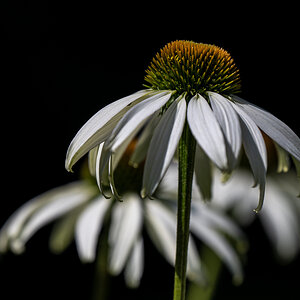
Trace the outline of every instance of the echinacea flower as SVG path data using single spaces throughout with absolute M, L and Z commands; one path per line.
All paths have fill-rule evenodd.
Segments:
M 26 203 L 15 212 L 2 227 L 0 234 L 0 252 L 11 250 L 17 254 L 25 250 L 26 243 L 39 229 L 56 220 L 50 240 L 50 248 L 57 253 L 61 252 L 75 239 L 79 258 L 84 262 L 94 262 L 97 256 L 97 247 L 101 232 L 108 226 L 108 271 L 113 275 L 117 275 L 123 270 L 127 285 L 131 287 L 138 286 L 143 273 L 144 247 L 142 231 L 144 225 L 154 244 L 169 263 L 174 264 L 175 258 L 176 234 L 176 211 L 177 177 L 176 166 L 171 165 L 169 170 L 160 185 L 152 200 L 140 198 L 139 189 L 137 183 L 141 184 L 139 169 L 128 166 L 126 161 L 122 158 L 116 173 L 127 173 L 127 184 L 123 189 L 123 202 L 119 202 L 113 197 L 106 199 L 99 191 L 95 182 L 90 179 L 86 179 L 75 182 L 50 190 Z M 198 238 L 211 248 L 224 262 L 232 273 L 234 280 L 241 280 L 243 274 L 239 257 L 230 241 L 226 239 L 225 235 L 238 242 L 244 240 L 243 233 L 232 221 L 220 212 L 202 204 L 196 197 L 192 211 L 192 227 L 191 234 Z M 189 245 L 188 268 L 188 277 L 195 282 L 204 284 L 205 280 L 205 271 L 196 246 L 194 238 L 190 237 Z M 132 181 L 128 178 L 133 175 Z
M 118 195 L 114 182 L 114 170 L 119 158 L 130 142 L 139 132 L 145 126 L 141 139 L 131 160 L 132 165 L 137 165 L 146 158 L 141 192 L 143 197 L 152 196 L 171 162 L 186 124 L 190 130 L 197 143 L 196 147 L 195 170 L 197 181 L 203 196 L 210 198 L 211 173 L 209 160 L 225 174 L 230 174 L 238 165 L 240 152 L 243 147 L 249 161 L 256 184 L 260 187 L 259 203 L 255 211 L 260 211 L 264 199 L 267 164 L 267 154 L 262 132 L 266 133 L 277 144 L 294 158 L 295 162 L 300 162 L 300 139 L 289 127 L 270 113 L 255 105 L 250 103 L 235 95 L 241 88 L 240 73 L 228 52 L 216 46 L 188 41 L 173 41 L 162 48 L 152 61 L 146 72 L 146 90 L 142 90 L 112 103 L 101 109 L 80 129 L 70 144 L 66 158 L 66 169 L 71 170 L 74 164 L 89 151 L 93 151 L 96 157 L 99 150 L 101 158 L 95 160 L 100 189 L 104 175 L 107 179 L 114 195 Z

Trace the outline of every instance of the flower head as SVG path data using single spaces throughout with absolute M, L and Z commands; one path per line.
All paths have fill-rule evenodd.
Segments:
M 271 114 L 235 95 L 241 88 L 239 72 L 228 52 L 216 46 L 184 41 L 176 41 L 168 44 L 155 57 L 146 72 L 147 90 L 142 90 L 108 105 L 95 114 L 78 132 L 69 146 L 66 159 L 66 167 L 69 171 L 77 161 L 90 150 L 93 154 L 96 173 L 100 190 L 106 182 L 111 188 L 113 194 L 118 195 L 114 182 L 114 171 L 122 154 L 133 138 L 140 134 L 140 130 L 144 128 L 139 142 L 130 160 L 133 166 L 137 166 L 145 160 L 145 167 L 143 171 L 142 197 L 152 196 L 170 164 L 175 153 L 185 125 L 187 124 L 197 143 L 195 165 L 196 179 L 202 194 L 206 197 L 210 197 L 210 181 L 211 173 L 209 160 L 227 176 L 238 166 L 241 149 L 244 149 L 250 164 L 256 185 L 260 187 L 259 203 L 255 211 L 261 210 L 264 197 L 267 166 L 267 154 L 262 132 L 269 136 L 272 140 L 293 157 L 297 165 L 300 160 L 300 139 L 289 127 Z
M 164 47 L 157 54 L 146 71 L 147 75 L 145 79 L 147 83 L 146 87 L 156 90 L 174 90 L 181 94 L 186 93 L 192 95 L 201 94 L 209 91 L 219 93 L 225 93 L 229 94 L 239 92 L 241 87 L 241 83 L 239 71 L 229 53 L 223 49 L 213 45 L 191 42 L 193 41 L 177 41 L 169 43 Z

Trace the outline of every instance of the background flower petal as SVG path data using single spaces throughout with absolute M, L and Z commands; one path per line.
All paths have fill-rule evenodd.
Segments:
M 45 225 L 83 203 L 89 200 L 95 194 L 96 190 L 84 181 L 80 181 L 72 183 L 56 188 L 52 189 L 32 199 L 19 208 L 8 220 L 1 229 L 0 240 L 0 245 L 3 250 L 8 246 L 8 238 L 10 241 L 12 250 L 17 253 L 24 251 L 25 244 L 35 232 Z
M 142 225 L 142 208 L 140 199 L 138 195 L 134 194 L 125 194 L 124 197 L 124 202 L 115 202 L 112 212 L 111 226 L 109 232 L 109 244 L 110 248 L 109 259 L 109 270 L 112 274 L 117 275 L 121 272 L 124 267 L 126 262 L 141 231 Z
M 125 281 L 128 287 L 134 288 L 138 287 L 143 273 L 144 267 L 144 245 L 142 237 L 139 237 L 134 243 L 132 252 L 129 257 L 128 261 L 125 268 Z
M 100 233 L 105 216 L 108 209 L 112 203 L 110 200 L 106 199 L 102 196 L 99 196 L 97 200 L 95 200 L 83 211 L 78 220 L 76 226 L 75 233 L 75 237 L 77 248 L 78 253 L 81 261 L 86 262 L 91 262 L 95 260 L 99 234 Z

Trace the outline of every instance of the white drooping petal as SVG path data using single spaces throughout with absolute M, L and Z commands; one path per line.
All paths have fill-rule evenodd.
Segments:
M 197 219 L 192 217 L 190 227 L 191 225 L 191 231 L 202 241 L 214 251 L 227 266 L 232 273 L 235 281 L 239 282 L 242 280 L 243 276 L 242 266 L 237 254 L 225 237 L 223 236 L 217 231 L 208 226 L 205 223 L 201 222 Z
M 188 105 L 187 114 L 187 118 L 191 131 L 195 138 L 197 142 L 206 153 L 211 160 L 222 170 L 227 170 L 228 166 L 225 143 L 224 137 L 218 122 L 205 98 L 200 95 L 195 95 L 190 101 Z
M 236 96 L 231 97 L 238 103 L 235 103 L 244 110 L 261 129 L 279 145 L 293 156 L 300 162 L 300 139 L 287 125 L 270 113 L 257 106 L 246 101 Z
M 118 122 L 127 111 L 133 106 L 137 103 L 151 96 L 153 94 L 147 90 L 143 90 L 126 97 L 125 97 L 110 104 L 106 106 L 99 111 L 92 117 L 88 120 L 78 132 L 74 138 L 71 142 L 67 152 L 65 164 L 66 169 L 70 171 L 72 170 L 72 167 L 80 158 L 97 145 L 103 142 L 111 133 Z
M 136 242 L 141 231 L 143 216 L 141 201 L 139 197 L 135 194 L 125 194 L 124 197 L 124 202 L 116 202 L 113 207 L 112 214 L 111 225 L 109 233 L 109 244 L 110 248 L 109 259 L 109 270 L 112 274 L 117 275 L 121 272 L 124 267 L 127 260 L 133 248 L 134 243 Z
M 103 222 L 105 218 L 106 213 L 112 202 L 102 196 L 100 196 L 90 204 L 86 208 L 79 217 L 76 225 L 75 232 L 75 239 L 78 253 L 81 261 L 86 262 L 91 262 L 95 260 L 99 234 L 101 230 Z
M 33 228 L 33 232 L 24 240 L 22 236 L 22 242 L 20 239 L 20 235 L 25 235 L 21 232 L 24 231 L 24 226 L 27 227 L 33 221 L 27 222 L 32 218 L 34 219 L 36 215 L 46 207 L 47 207 L 48 203 L 64 201 L 65 198 L 67 198 L 78 195 L 78 197 L 82 197 L 83 199 L 88 200 L 96 191 L 84 182 L 80 181 L 72 183 L 56 188 L 52 189 L 34 198 L 23 205 L 11 216 L 3 226 L 0 232 L 0 252 L 5 252 L 9 246 L 9 242 L 13 242 L 13 250 L 15 253 L 24 251 L 24 246 L 26 242 L 34 232 L 45 224 L 37 224 L 37 228 Z M 45 220 L 46 224 L 49 221 Z
M 134 243 L 132 252 L 129 257 L 128 261 L 126 265 L 124 274 L 125 276 L 125 281 L 128 287 L 135 288 L 139 286 L 141 278 L 143 273 L 144 267 L 144 245 L 142 237 L 140 237 Z
M 109 147 L 113 153 L 132 133 L 132 132 L 142 127 L 151 115 L 152 115 L 162 107 L 170 98 L 173 92 L 169 91 L 164 91 L 156 93 L 132 107 L 122 118 L 117 124 L 115 128 L 109 138 Z
M 29 219 L 26 220 L 22 219 L 22 228 L 21 232 L 12 240 L 11 246 L 13 251 L 18 252 L 23 250 L 26 243 L 38 230 L 47 224 L 67 213 L 84 203 L 91 199 L 95 194 L 95 190 L 88 185 L 78 184 L 75 183 L 61 187 L 62 188 L 55 189 L 50 192 L 51 195 L 46 203 L 38 208 L 37 210 L 33 211 Z M 16 219 L 19 223 L 22 212 L 21 212 L 18 219 Z M 46 194 L 41 196 L 50 196 Z M 25 221 L 27 223 L 23 223 Z
M 217 119 L 220 125 L 224 135 L 226 143 L 227 156 L 228 160 L 229 169 L 231 170 L 236 167 L 237 161 L 241 147 L 242 141 L 240 124 L 239 119 L 235 111 L 229 102 L 229 100 L 222 96 L 216 93 L 210 92 L 208 94 L 212 108 Z
M 199 145 L 196 145 L 195 159 L 194 166 L 195 177 L 195 181 L 198 187 L 202 197 L 205 200 L 210 200 L 212 195 L 211 189 L 212 185 L 213 176 L 212 175 L 212 168 L 211 163 L 207 155 L 206 154 Z
M 266 175 L 267 165 L 267 153 L 265 144 L 262 135 L 260 131 L 252 119 L 237 105 L 233 104 L 233 106 L 237 112 L 240 117 L 241 121 L 242 136 L 243 140 L 243 145 L 251 167 L 255 180 L 255 184 L 259 183 L 260 191 L 259 202 L 258 206 L 255 210 L 257 213 L 262 207 L 264 198 L 265 188 Z
M 167 209 L 161 202 L 154 200 L 145 199 L 145 209 L 146 227 L 149 234 L 153 242 L 165 258 L 171 265 L 175 265 L 176 241 L 176 214 Z M 198 252 L 191 236 L 190 236 L 189 240 L 188 251 L 187 274 L 188 278 L 199 283 L 203 283 L 203 272 Z
M 175 100 L 163 115 L 160 121 L 154 131 L 147 154 L 144 170 L 142 196 L 151 196 L 154 192 L 165 173 L 174 155 L 182 133 L 186 117 L 186 103 L 185 98 Z
M 201 226 L 201 223 L 204 223 L 211 228 L 217 231 L 221 231 L 229 236 L 234 238 L 242 242 L 245 242 L 245 236 L 240 228 L 228 217 L 223 212 L 219 210 L 215 207 L 212 207 L 207 204 L 203 204 L 203 202 L 197 200 L 192 202 L 191 219 L 193 219 L 194 225 L 198 224 L 198 226 Z
M 278 186 L 278 182 L 274 181 L 271 178 L 268 182 L 266 189 L 266 199 L 265 208 L 260 215 L 260 219 L 278 255 L 285 260 L 291 260 L 295 257 L 299 250 L 300 243 L 299 238 L 299 222 L 297 212 L 293 204 L 293 199 L 290 199 Z

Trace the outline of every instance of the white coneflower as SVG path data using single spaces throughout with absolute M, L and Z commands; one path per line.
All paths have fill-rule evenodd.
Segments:
M 163 47 L 153 60 L 147 70 L 146 80 L 148 89 L 139 91 L 134 94 L 121 99 L 103 108 L 82 127 L 69 146 L 66 159 L 66 169 L 71 170 L 73 165 L 85 154 L 91 150 L 95 158 L 98 183 L 101 189 L 103 178 L 107 179 L 114 195 L 119 198 L 114 179 L 114 170 L 120 156 L 130 142 L 139 132 L 141 128 L 145 126 L 144 136 L 134 155 L 133 165 L 137 165 L 146 157 L 141 194 L 143 198 L 152 196 L 171 162 L 177 149 L 179 163 L 176 262 L 175 269 L 174 300 L 185 300 L 185 280 L 189 231 L 192 186 L 194 166 L 198 185 L 203 195 L 210 197 L 211 174 L 208 159 L 212 161 L 227 177 L 238 164 L 240 150 L 243 146 L 251 167 L 255 181 L 260 190 L 259 202 L 255 212 L 261 209 L 264 197 L 267 165 L 267 154 L 261 130 L 292 156 L 296 162 L 300 161 L 300 140 L 290 128 L 271 114 L 258 107 L 235 96 L 241 86 L 239 71 L 229 53 L 217 46 L 187 41 L 174 41 Z
M 100 174 L 100 180 L 107 164 L 114 159 L 114 154 L 126 149 L 126 147 L 143 126 L 146 126 L 143 142 L 137 149 L 132 163 L 137 164 L 146 156 L 143 178 L 142 196 L 151 196 L 157 187 L 173 157 L 183 132 L 186 121 L 191 132 L 197 142 L 195 172 L 203 193 L 208 194 L 209 187 L 201 182 L 206 177 L 204 173 L 210 171 L 206 168 L 202 168 L 200 162 L 205 165 L 208 157 L 223 173 L 230 173 L 237 166 L 240 151 L 243 146 L 249 161 L 256 182 L 260 187 L 259 204 L 256 211 L 261 208 L 264 196 L 267 161 L 265 145 L 261 132 L 265 133 L 292 156 L 296 161 L 300 161 L 300 141 L 296 134 L 284 123 L 266 111 L 242 99 L 234 94 L 240 91 L 241 86 L 239 72 L 229 53 L 217 46 L 186 41 L 176 41 L 168 44 L 156 55 L 146 72 L 147 90 L 142 90 L 108 105 L 95 114 L 80 130 L 74 138 L 69 147 L 66 159 L 66 169 L 71 170 L 74 164 L 84 155 L 95 147 L 101 144 L 106 153 L 101 163 Z

